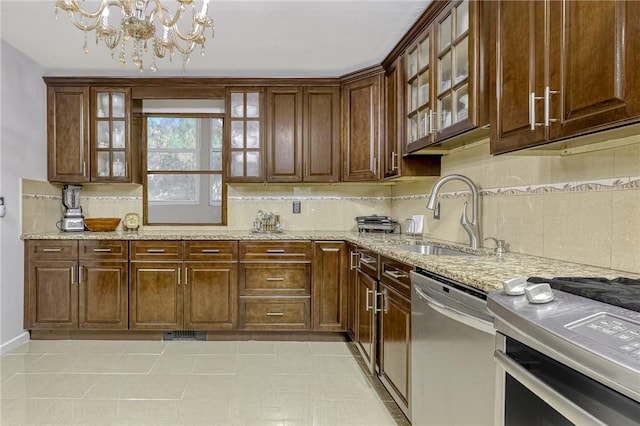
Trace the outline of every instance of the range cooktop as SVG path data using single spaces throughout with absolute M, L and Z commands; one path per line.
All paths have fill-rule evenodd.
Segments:
M 552 289 L 560 290 L 569 293 L 638 312 L 640 312 L 640 279 L 634 279 L 622 277 L 612 279 L 597 277 L 556 277 L 551 279 L 538 277 L 530 277 L 527 281 L 534 283 L 549 283 Z

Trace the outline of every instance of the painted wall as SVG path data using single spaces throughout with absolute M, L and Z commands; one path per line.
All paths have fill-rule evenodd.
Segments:
M 46 181 L 46 89 L 42 79 L 43 71 L 39 65 L 3 41 L 0 47 L 1 63 L 1 113 L 0 156 L 0 195 L 4 196 L 7 209 L 6 217 L 0 219 L 1 224 L 0 231 L 0 347 L 3 352 L 17 338 L 24 336 L 23 323 L 23 244 L 19 237 L 21 232 L 21 177 Z
M 488 142 L 442 157 L 442 175 L 457 173 L 471 178 L 481 190 L 481 230 L 484 237 L 490 236 L 506 240 L 511 251 L 544 257 L 640 273 L 640 135 L 634 129 L 631 136 L 615 139 L 619 147 L 567 156 L 519 155 L 490 156 Z M 463 183 L 450 181 L 441 188 L 441 220 L 433 220 L 433 212 L 425 209 L 428 194 L 434 184 L 408 184 L 393 187 L 392 214 L 402 220 L 412 214 L 425 214 L 426 233 L 435 238 L 468 243 L 468 236 L 459 223 L 465 201 L 470 201 L 470 193 Z M 493 241 L 486 241 L 485 247 L 494 247 Z

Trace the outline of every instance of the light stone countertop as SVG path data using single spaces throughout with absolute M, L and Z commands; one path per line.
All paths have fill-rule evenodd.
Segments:
M 22 240 L 85 240 L 89 239 L 114 240 L 288 240 L 347 241 L 377 252 L 391 258 L 444 276 L 487 292 L 501 289 L 504 280 L 520 276 L 526 277 L 537 276 L 548 278 L 559 276 L 595 276 L 611 278 L 622 276 L 633 278 L 640 278 L 639 274 L 515 253 L 507 253 L 501 257 L 494 256 L 492 249 L 482 249 L 474 251 L 462 244 L 422 237 L 413 237 L 402 234 L 366 233 L 334 231 L 286 231 L 282 233 L 252 233 L 248 231 L 207 230 L 203 231 L 190 230 L 176 231 L 141 230 L 137 232 L 57 232 L 21 235 Z M 452 256 L 424 255 L 397 248 L 401 244 L 409 243 L 431 244 L 466 251 L 472 255 L 466 256 Z

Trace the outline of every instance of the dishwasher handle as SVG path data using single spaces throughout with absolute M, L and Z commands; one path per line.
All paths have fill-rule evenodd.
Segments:
M 529 372 L 501 350 L 496 350 L 494 354 L 494 359 L 499 368 L 501 368 L 526 388 L 538 396 L 569 421 L 577 425 L 597 425 L 606 426 L 604 423 L 560 393 Z
M 496 333 L 495 329 L 492 323 L 465 313 L 457 310 L 438 302 L 426 294 L 418 286 L 414 285 L 414 288 L 417 293 L 426 303 L 429 307 L 442 315 L 480 331 L 494 336 Z

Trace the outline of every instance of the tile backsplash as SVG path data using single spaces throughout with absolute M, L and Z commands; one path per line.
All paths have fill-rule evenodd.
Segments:
M 524 155 L 490 156 L 488 140 L 442 157 L 442 175 L 457 173 L 471 178 L 480 189 L 482 236 L 506 240 L 510 251 L 640 273 L 640 135 L 632 136 L 625 146 L 566 156 Z M 416 181 L 390 184 L 332 184 L 324 185 L 232 184 L 228 190 L 228 225 L 186 228 L 208 230 L 249 230 L 258 210 L 279 213 L 284 230 L 325 230 L 348 231 L 355 230 L 355 216 L 372 214 L 391 215 L 402 223 L 413 215 L 425 215 L 424 234 L 439 239 L 468 243 L 468 237 L 459 223 L 465 201 L 470 201 L 470 193 L 464 184 L 454 181 L 444 184 L 440 195 L 441 219 L 435 220 L 432 212 L 425 208 L 427 197 L 438 178 L 429 178 Z M 61 192 L 62 185 L 24 179 L 22 183 L 22 232 L 27 233 L 56 231 L 56 222 L 62 218 Z M 86 184 L 80 199 L 86 217 L 122 217 L 129 212 L 142 213 L 143 195 L 142 186 L 131 184 Z M 301 213 L 293 214 L 293 201 L 301 201 Z M 152 229 L 178 229 L 163 225 Z M 488 241 L 484 245 L 493 248 L 493 242 Z

